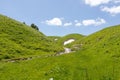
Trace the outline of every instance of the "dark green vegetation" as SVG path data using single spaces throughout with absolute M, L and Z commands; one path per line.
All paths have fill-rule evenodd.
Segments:
M 36 26 L 36 25 L 32 23 L 31 26 L 33 29 L 38 30 L 40 29 Z M 24 22 L 23 24 L 25 24 Z
M 48 37 L 37 31 L 25 25 L 9 18 L 0 15 L 0 56 L 2 57 L 6 55 L 9 57 L 9 56 L 20 57 L 31 55 L 31 56 L 38 55 L 49 54 L 53 54 L 62 50 L 62 45 L 64 41 L 75 37 L 76 41 L 66 46 L 78 51 L 75 52 L 70 54 L 66 54 L 58 56 L 52 56 L 46 57 L 42 56 L 41 58 L 37 57 L 31 60 L 19 61 L 13 62 L 15 63 L 9 62 L 0 61 L 0 80 L 120 80 L 120 29 L 120 25 L 114 26 L 107 28 L 88 36 L 83 36 L 76 34 L 72 34 L 64 37 Z M 59 39 L 56 41 L 53 40 L 57 38 Z

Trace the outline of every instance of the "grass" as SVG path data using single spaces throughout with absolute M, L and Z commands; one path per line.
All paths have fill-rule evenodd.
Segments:
M 0 80 L 35 80 L 49 80 L 50 78 L 54 78 L 54 80 L 119 80 L 120 76 L 119 78 L 120 70 L 119 72 L 120 65 L 119 61 L 120 59 L 115 60 L 115 61 L 108 56 L 106 55 L 92 56 L 92 57 L 88 55 L 84 54 L 77 52 L 79 53 L 73 54 L 64 55 L 60 56 L 56 57 L 57 56 L 45 58 L 38 58 L 28 61 L 23 61 L 12 63 L 3 63 L 5 62 L 0 63 L 0 76 L 1 74 Z
M 79 34 L 71 34 L 64 36 L 60 38 L 58 38 L 57 42 L 56 40 L 57 44 L 64 46 L 63 45 L 63 43 L 68 40 L 71 39 L 75 39 L 75 43 L 76 42 L 84 37 L 83 35 Z M 71 47 L 71 44 L 66 44 L 68 45 L 64 45 L 67 47 Z
M 52 54 L 55 52 L 62 50 L 62 43 L 67 40 L 73 38 L 77 39 L 76 40 L 76 41 L 66 46 L 71 48 L 78 47 L 79 49 L 75 52 L 74 53 L 57 56 L 53 56 L 45 57 L 45 56 L 33 58 L 32 60 L 19 61 L 13 62 L 15 63 L 9 62 L 0 61 L 0 80 L 51 80 L 49 79 L 58 80 L 120 80 L 120 51 L 120 25 L 112 26 L 95 33 L 88 36 L 84 36 L 73 34 L 68 35 L 67 37 L 48 37 L 41 33 L 35 30 L 34 30 L 28 26 L 4 16 L 0 16 L 0 45 L 0 55 L 1 59 L 7 59 L 13 57 L 17 58 L 15 57 L 33 56 L 47 54 Z M 59 39 L 56 41 L 53 40 L 57 38 Z M 12 25 L 7 25 L 10 24 Z
M 35 30 L 27 25 L 24 24 L 16 21 L 12 19 L 2 15 L 0 15 L 0 46 L 1 44 L 0 49 L 0 59 L 4 58 L 4 56 L 8 56 L 5 58 L 12 58 L 22 56 L 35 55 L 35 54 L 37 55 L 52 54 L 60 50 L 61 50 L 63 49 L 56 44 L 50 39 L 42 33 L 36 30 Z

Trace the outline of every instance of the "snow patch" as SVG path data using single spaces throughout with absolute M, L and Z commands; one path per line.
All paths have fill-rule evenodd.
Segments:
M 54 39 L 56 41 L 59 39 L 56 39 L 58 38 Z
M 66 41 L 65 40 L 64 45 L 65 45 L 69 44 L 75 41 L 75 39 L 70 39 Z

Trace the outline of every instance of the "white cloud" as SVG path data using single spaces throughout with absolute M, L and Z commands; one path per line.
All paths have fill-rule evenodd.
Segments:
M 62 26 L 62 22 L 61 18 L 54 18 L 50 20 L 46 20 L 45 22 L 47 25 L 58 26 Z
M 120 6 L 115 6 L 111 7 L 105 7 L 101 8 L 101 10 L 109 13 L 113 15 L 120 14 Z
M 80 22 L 78 20 L 74 20 L 75 23 Z
M 82 22 L 84 26 L 87 26 L 92 25 L 96 23 L 95 20 L 83 20 L 83 22 Z
M 79 22 L 78 22 L 74 25 L 76 26 L 78 26 L 76 27 L 83 25 Z
M 78 20 L 74 20 L 73 22 L 68 20 L 66 20 L 70 22 L 66 22 L 64 19 L 60 18 L 52 18 L 54 19 L 44 21 L 41 23 L 46 24 L 49 26 L 62 26 L 60 27 L 72 26 L 72 25 L 76 27 L 83 26 L 92 26 L 90 25 L 94 26 L 98 26 L 106 23 L 106 21 L 105 20 L 101 18 L 93 19 L 88 19 L 80 21 Z
M 94 19 L 84 20 L 82 22 L 83 25 L 86 26 L 94 25 L 95 26 L 101 25 L 106 23 L 107 22 L 103 19 L 99 18 L 95 20 Z
M 66 23 L 62 26 L 71 26 L 72 24 L 70 21 L 69 23 Z
M 109 13 L 113 16 L 115 16 L 115 15 L 120 13 L 120 5 L 118 6 L 116 5 L 120 3 L 120 0 L 84 0 L 85 4 L 90 6 L 93 7 L 99 6 L 99 7 L 101 10 L 102 11 Z M 107 7 L 111 5 L 113 7 Z
M 80 26 L 82 25 L 80 21 L 76 20 L 74 20 L 75 24 L 75 26 L 79 27 Z
M 102 4 L 106 4 L 110 2 L 112 0 L 85 0 L 85 4 L 92 6 L 97 6 Z
M 120 0 L 114 0 L 114 3 L 120 3 Z

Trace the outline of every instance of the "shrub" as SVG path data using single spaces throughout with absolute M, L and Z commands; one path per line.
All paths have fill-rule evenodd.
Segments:
M 36 25 L 32 23 L 31 26 L 33 29 L 38 30 L 40 29 L 36 26 Z

